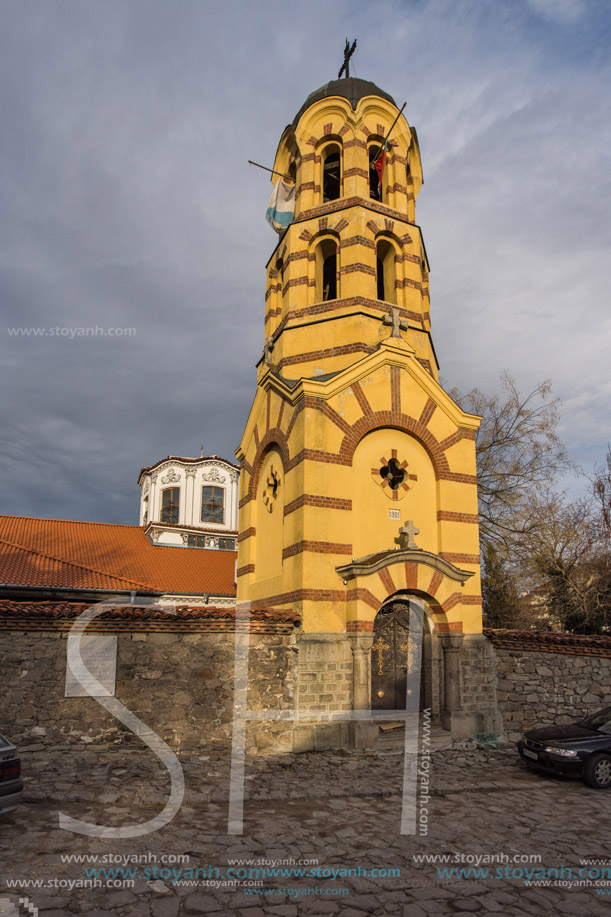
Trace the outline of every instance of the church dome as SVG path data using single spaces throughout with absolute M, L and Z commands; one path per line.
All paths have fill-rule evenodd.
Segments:
M 334 96 L 340 96 L 346 98 L 354 110 L 361 98 L 374 95 L 385 99 L 396 106 L 394 99 L 387 93 L 376 86 L 373 82 L 353 77 L 330 81 L 309 95 L 293 120 L 293 128 L 295 128 L 304 112 L 312 105 L 323 98 Z

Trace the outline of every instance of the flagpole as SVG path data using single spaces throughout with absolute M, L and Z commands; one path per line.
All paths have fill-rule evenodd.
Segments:
M 248 160 L 248 163 L 258 167 L 273 174 L 280 175 L 283 179 L 294 183 L 294 180 L 290 178 L 287 174 L 277 171 L 250 160 Z
M 386 144 L 389 136 L 392 130 L 396 124 L 405 107 L 406 107 L 406 102 L 405 102 L 399 112 L 385 136 L 382 144 L 378 153 L 372 163 L 373 166 L 383 151 Z

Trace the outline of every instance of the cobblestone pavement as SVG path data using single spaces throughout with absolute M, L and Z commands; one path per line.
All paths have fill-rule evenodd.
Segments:
M 367 914 L 421 917 L 440 915 L 609 914 L 611 899 L 568 878 L 567 869 L 579 870 L 584 857 L 607 857 L 611 867 L 608 821 L 611 793 L 591 790 L 582 783 L 543 776 L 526 770 L 511 747 L 496 750 L 462 747 L 431 753 L 427 835 L 401 836 L 400 823 L 403 759 L 399 752 L 345 754 L 334 752 L 246 760 L 244 835 L 227 835 L 230 754 L 211 753 L 183 756 L 186 790 L 183 806 L 172 822 L 149 836 L 128 840 L 95 839 L 59 829 L 58 812 L 107 825 L 133 824 L 154 817 L 167 802 L 170 783 L 167 772 L 150 752 L 115 747 L 103 749 L 90 747 L 50 755 L 48 751 L 22 749 L 23 773 L 28 777 L 25 798 L 18 811 L 0 821 L 0 913 L 11 912 L 8 901 L 26 898 L 46 917 L 74 914 L 102 917 L 108 914 L 163 917 L 204 914 L 262 917 L 266 915 L 333 915 L 355 917 Z M 230 883 L 225 871 L 233 859 L 296 861 L 292 868 L 320 870 L 320 875 L 270 877 L 256 890 Z M 475 868 L 475 857 L 498 857 L 492 864 L 481 859 L 479 875 L 440 875 L 443 864 L 417 862 L 421 854 L 463 858 L 444 867 Z M 524 870 L 564 867 L 564 886 L 527 886 Z M 95 880 L 86 874 L 93 868 L 122 868 L 125 863 L 135 874 Z M 396 870 L 391 877 L 366 874 L 365 870 Z M 356 870 L 358 874 L 329 876 L 329 870 Z M 98 862 L 75 860 L 85 854 Z M 495 870 L 515 872 L 497 878 Z M 21 903 L 19 913 L 27 913 L 27 903 Z

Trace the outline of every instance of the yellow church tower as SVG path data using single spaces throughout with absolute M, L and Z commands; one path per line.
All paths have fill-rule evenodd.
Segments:
M 294 184 L 295 217 L 282 234 L 267 264 L 263 344 L 256 394 L 237 455 L 241 466 L 237 601 L 272 613 L 291 611 L 298 615 L 295 709 L 313 714 L 293 730 L 295 749 L 371 743 L 378 732 L 375 723 L 335 721 L 336 712 L 405 709 L 407 611 L 415 601 L 424 612 L 421 702 L 454 737 L 495 732 L 492 651 L 482 634 L 475 443 L 480 418 L 464 413 L 440 385 L 431 331 L 428 258 L 414 209 L 423 178 L 417 136 L 390 96 L 369 81 L 346 77 L 329 83 L 309 96 L 280 139 L 273 169 Z

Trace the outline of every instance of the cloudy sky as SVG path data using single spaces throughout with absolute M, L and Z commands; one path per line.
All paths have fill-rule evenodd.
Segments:
M 255 366 L 263 345 L 264 265 L 277 239 L 263 218 L 271 187 L 265 174 L 247 165 L 247 158 L 271 164 L 280 134 L 310 92 L 337 75 L 346 36 L 359 38 L 353 72 L 390 92 L 419 131 L 425 180 L 416 211 L 430 257 L 433 334 L 447 385 L 495 391 L 501 371 L 510 369 L 525 392 L 549 376 L 563 403 L 561 432 L 572 458 L 588 467 L 603 458 L 611 436 L 609 421 L 611 320 L 608 307 L 611 193 L 610 2 L 599 0 L 321 0 L 298 4 L 263 0 L 0 0 L 0 304 L 2 499 L 3 513 L 128 523 L 138 521 L 138 469 L 169 454 L 198 455 L 200 448 L 232 459 L 254 394 Z M 68 337 L 83 327 L 136 330 L 128 336 Z M 43 336 L 14 335 L 14 328 L 46 329 Z

